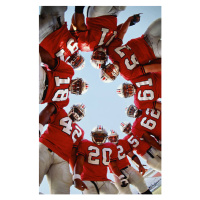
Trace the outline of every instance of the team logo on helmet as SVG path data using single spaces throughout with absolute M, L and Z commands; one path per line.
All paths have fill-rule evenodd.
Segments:
M 103 82 L 108 83 L 114 81 L 119 74 L 119 69 L 118 65 L 114 64 L 109 64 L 106 66 L 102 67 L 102 68 L 100 72 L 100 77 Z
M 86 93 L 86 90 L 87 92 L 89 86 L 88 83 L 87 83 L 81 78 L 77 78 L 72 80 L 71 81 L 70 88 L 69 88 L 72 94 L 80 95 Z
M 71 108 L 71 109 L 68 114 L 69 118 L 71 116 L 73 116 L 74 120 L 76 121 L 80 121 L 85 115 L 85 105 L 83 104 L 75 104 L 77 105 L 73 105 Z
M 120 126 L 120 130 L 125 133 L 128 134 L 132 133 L 131 132 L 131 123 L 123 122 L 121 122 Z
M 108 135 L 108 140 L 113 143 L 116 144 L 118 143 L 118 139 L 119 135 L 113 130 L 111 130 Z
M 122 84 L 118 87 L 116 91 L 117 91 L 117 93 L 120 97 L 125 98 L 133 96 L 136 92 L 136 89 L 135 88 L 132 84 L 124 83 Z
M 106 63 L 108 59 L 108 57 L 105 50 L 101 47 L 99 47 L 99 48 L 93 51 L 90 62 L 91 62 L 91 65 L 95 68 L 99 69 L 106 64 Z
M 93 130 L 91 132 L 92 141 L 96 144 L 99 145 L 101 145 L 105 143 L 108 135 L 107 131 L 102 127 L 104 126 L 98 125 L 97 127 L 93 128 Z
M 125 112 L 127 115 L 127 116 L 131 117 L 136 118 L 136 117 L 138 113 L 138 108 L 136 106 L 132 105 L 130 105 L 130 106 L 125 108 Z

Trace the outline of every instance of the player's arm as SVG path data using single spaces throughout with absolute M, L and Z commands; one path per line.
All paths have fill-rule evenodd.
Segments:
M 49 51 L 46 51 L 43 47 L 39 46 L 39 51 L 42 62 L 48 65 L 48 66 L 51 70 L 55 70 L 54 69 L 57 65 L 57 59 L 51 57 L 51 55 L 47 52 Z
M 47 124 L 52 114 L 56 111 L 56 107 L 52 104 L 47 104 L 47 106 L 40 112 L 39 117 L 39 135 L 42 134 L 43 128 L 45 124 Z
M 83 31 L 87 30 L 87 27 L 85 23 L 85 18 L 83 12 L 84 6 L 75 6 L 75 12 L 72 17 L 71 26 L 70 30 L 72 30 L 73 27 L 73 30 L 78 31 Z
M 84 156 L 79 154 L 76 161 L 74 169 L 74 173 L 73 177 L 74 183 L 75 188 L 76 188 L 82 191 L 85 189 L 89 189 L 87 187 L 81 179 L 81 174 L 83 170 L 84 160 Z
M 143 137 L 146 142 L 150 145 L 156 149 L 159 149 L 157 150 L 161 151 L 161 145 L 147 132 L 145 132 L 142 137 Z
M 110 166 L 114 174 L 115 173 L 117 175 L 121 182 L 121 187 L 126 187 L 128 185 L 128 181 L 126 176 L 123 174 L 122 174 L 117 165 L 116 161 L 111 161 L 110 164 Z
M 161 63 L 150 63 L 152 64 L 144 65 L 143 65 L 145 73 L 156 72 L 161 72 Z
M 128 155 L 132 160 L 135 165 L 135 162 L 138 166 L 139 171 L 143 176 L 145 174 L 146 170 L 141 163 L 140 160 L 137 155 L 135 155 L 132 151 L 128 153 Z
M 69 160 L 69 163 L 72 169 L 72 172 L 74 172 L 74 168 L 76 161 L 76 159 L 77 147 L 73 147 L 72 149 L 71 156 Z

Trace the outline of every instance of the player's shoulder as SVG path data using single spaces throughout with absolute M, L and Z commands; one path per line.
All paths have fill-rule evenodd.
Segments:
M 116 145 L 110 142 L 106 142 L 105 144 L 104 142 L 104 147 L 113 149 L 114 148 L 115 150 L 116 146 Z

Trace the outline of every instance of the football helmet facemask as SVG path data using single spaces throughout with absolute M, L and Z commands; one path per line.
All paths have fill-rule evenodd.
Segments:
M 85 93 L 88 89 L 89 85 L 81 78 L 77 78 L 72 80 L 71 79 L 70 87 L 71 88 L 69 88 L 72 94 L 80 95 Z
M 99 47 L 99 48 L 93 51 L 90 62 L 91 62 L 91 65 L 95 68 L 99 69 L 104 65 L 105 65 L 108 59 L 108 57 L 105 50 L 101 47 Z
M 138 108 L 136 106 L 132 105 L 131 105 L 125 109 L 125 111 L 127 115 L 127 116 L 135 118 L 137 118 L 138 110 Z
M 112 143 L 117 144 L 118 142 L 119 135 L 113 130 L 111 130 L 108 135 L 108 140 Z
M 120 85 L 117 89 L 117 93 L 120 97 L 125 98 L 131 97 L 132 96 L 136 93 L 136 89 L 135 89 L 134 85 L 126 83 L 124 83 Z
M 80 70 L 84 68 L 85 64 L 85 62 L 83 56 L 81 56 L 78 52 L 78 51 L 76 52 L 72 55 L 71 56 L 68 61 L 73 68 L 73 69 L 78 70 Z
M 71 109 L 68 114 L 69 117 L 73 116 L 72 119 L 73 117 L 74 121 L 80 121 L 85 115 L 85 105 L 83 104 L 75 104 L 77 105 L 73 105 L 71 108 Z
M 128 134 L 132 133 L 131 132 L 131 130 L 132 126 L 131 123 L 123 122 L 120 124 L 120 130 L 125 133 Z
M 100 77 L 103 82 L 108 83 L 114 81 L 119 74 L 119 66 L 116 64 L 109 64 L 103 67 L 102 68 L 100 72 Z
M 99 145 L 101 145 L 105 143 L 108 136 L 108 135 L 107 131 L 102 127 L 104 126 L 98 125 L 97 127 L 93 128 L 93 130 L 91 132 L 92 141 L 96 144 Z

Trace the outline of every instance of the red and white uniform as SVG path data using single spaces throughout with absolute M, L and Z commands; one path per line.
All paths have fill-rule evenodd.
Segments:
M 144 35 L 140 37 L 129 41 L 124 45 L 122 45 L 122 40 L 118 38 L 114 39 L 110 45 L 109 45 L 107 50 L 108 50 L 109 59 L 113 62 L 115 61 L 119 63 L 119 68 L 120 74 L 124 79 L 129 80 L 133 79 L 133 78 L 137 77 L 137 75 L 134 70 L 137 65 L 140 64 L 140 65 L 147 64 L 151 61 L 156 59 L 156 58 L 152 49 L 151 48 L 144 39 Z
M 42 143 L 49 148 L 55 153 L 68 162 L 71 155 L 71 152 L 73 147 L 77 147 L 81 140 L 83 139 L 84 135 L 84 130 L 79 126 L 75 123 L 73 123 L 64 109 L 60 109 L 56 114 L 51 115 L 49 122 L 48 121 L 48 126 L 46 130 L 41 136 L 39 140 Z
M 128 141 L 123 139 L 119 139 L 117 144 L 116 144 L 118 151 L 118 158 L 117 163 L 118 167 L 127 178 L 128 176 L 128 179 L 129 183 L 133 185 L 142 193 L 148 190 L 148 188 L 146 184 L 142 175 L 130 165 L 130 163 L 127 157 L 127 154 L 132 150 Z M 118 189 L 120 194 L 132 194 L 130 187 L 130 186 L 125 187 L 121 187 L 121 184 L 119 178 L 115 175 L 114 174 L 115 184 Z
M 49 120 L 47 129 L 41 136 L 39 140 L 40 141 L 39 146 L 39 184 L 41 184 L 44 176 L 47 175 L 47 179 L 49 184 L 51 194 L 69 194 L 71 185 L 73 184 L 69 166 L 69 161 L 72 152 L 72 148 L 77 146 L 83 138 L 84 132 L 76 123 L 72 123 L 72 120 L 68 116 L 64 109 L 62 109 L 56 112 L 58 113 L 52 115 Z
M 146 160 L 147 164 L 154 169 L 161 172 L 161 152 L 153 147 L 150 146 L 142 137 L 145 131 L 141 131 L 141 130 L 134 129 L 133 131 L 132 129 L 132 134 L 129 134 L 122 139 L 127 140 L 130 145 L 131 149 L 136 151 L 136 153 L 142 157 L 142 158 Z
M 161 111 L 153 109 L 149 109 L 149 108 L 145 110 L 142 110 L 142 115 L 140 117 L 136 118 L 132 126 L 132 133 L 136 133 L 135 132 L 139 133 L 143 131 L 146 131 L 150 133 L 155 136 L 158 140 L 161 140 Z
M 155 104 L 158 98 L 161 98 L 161 73 L 159 72 L 157 73 L 149 73 L 145 75 L 137 77 L 137 78 L 131 80 L 132 83 L 136 89 L 136 93 L 134 96 L 134 103 L 137 108 L 142 109 L 151 108 L 151 109 L 155 108 Z
M 78 31 L 76 32 L 79 50 L 86 52 L 93 51 L 95 47 L 96 48 L 103 45 L 106 46 L 108 46 L 112 40 L 113 40 L 117 33 L 117 17 L 113 16 L 99 16 L 101 17 L 90 18 L 86 18 L 87 31 Z
M 67 28 L 67 23 L 65 22 L 63 26 L 59 29 L 55 31 L 46 37 L 40 44 L 40 46 L 44 48 L 45 50 L 49 52 L 49 53 L 53 58 L 60 57 L 61 60 L 66 62 L 70 57 L 73 54 L 77 51 L 78 51 L 78 44 L 75 38 L 70 32 Z
M 123 139 L 124 140 L 126 140 L 129 144 L 133 152 L 134 149 L 138 155 L 143 156 L 151 146 L 142 138 L 143 133 L 145 132 L 143 131 L 136 130 L 136 131 L 131 134 L 126 135 Z M 137 133 L 141 133 L 142 134 L 138 136 Z
M 127 157 L 127 155 L 131 150 L 129 143 L 126 140 L 120 139 L 118 140 L 118 144 L 116 145 L 118 150 L 118 156 L 117 163 L 118 167 L 120 170 L 130 165 L 130 163 Z
M 111 161 L 116 161 L 117 159 L 117 149 L 115 145 L 109 142 L 105 143 L 101 145 L 98 145 L 92 142 L 85 139 L 80 143 L 78 150 L 78 154 L 83 156 L 85 157 L 85 161 L 83 167 L 83 171 L 81 175 L 81 179 L 87 181 L 110 181 L 107 177 L 107 168 L 108 166 Z
M 42 102 L 41 104 L 47 103 L 51 103 L 55 105 L 57 109 L 60 108 L 66 107 L 69 103 L 69 88 L 71 81 L 72 78 L 74 74 L 74 71 L 72 67 L 64 62 L 60 60 L 57 66 L 53 71 L 48 69 L 47 67 L 43 67 L 46 72 L 48 80 L 48 87 L 47 92 L 45 98 Z

